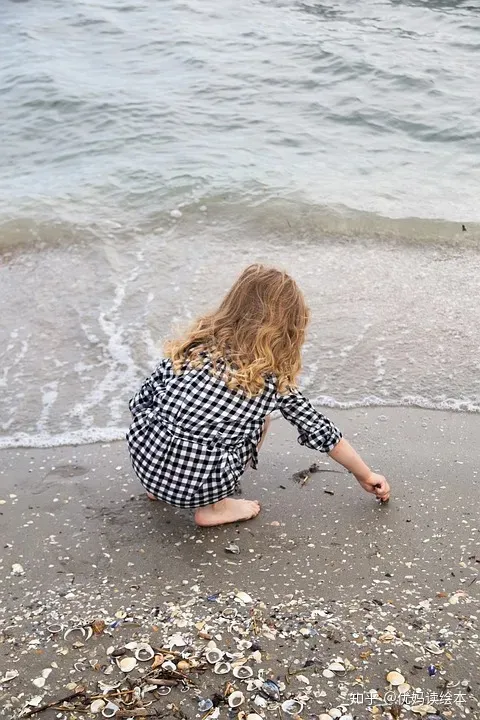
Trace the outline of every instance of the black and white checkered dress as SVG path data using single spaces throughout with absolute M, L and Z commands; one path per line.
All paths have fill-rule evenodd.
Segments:
M 299 443 L 322 452 L 330 452 L 342 436 L 332 422 L 316 411 L 308 400 L 298 391 L 283 396 L 277 392 L 275 378 L 268 378 L 263 393 L 251 398 L 229 389 L 222 379 L 212 374 L 210 361 L 205 357 L 205 364 L 200 369 L 188 369 L 176 376 L 170 360 L 164 359 L 131 400 L 129 405 L 133 418 L 127 437 L 133 467 L 142 484 L 149 493 L 174 506 L 194 508 L 212 504 L 235 493 L 240 478 L 248 462 L 255 468 L 257 464 L 257 445 L 260 441 L 266 417 L 277 409 L 299 430 Z

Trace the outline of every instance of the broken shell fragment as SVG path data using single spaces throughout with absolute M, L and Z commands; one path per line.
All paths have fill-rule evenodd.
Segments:
M 433 641 L 428 641 L 430 642 L 425 643 L 425 647 L 429 652 L 433 654 L 438 655 L 443 654 L 444 650 L 437 642 Z
M 332 679 L 335 677 L 335 673 L 331 670 L 327 668 L 322 673 L 323 677 L 327 678 L 328 679 Z
M 176 671 L 176 666 L 174 662 L 170 660 L 169 660 L 162 662 L 162 669 L 169 671 Z
M 198 703 L 198 711 L 202 713 L 210 711 L 213 707 L 213 703 L 212 700 L 208 699 L 201 698 Z
M 342 663 L 338 662 L 332 662 L 328 667 L 328 669 L 336 674 L 345 673 L 346 669 L 344 665 Z
M 255 713 L 249 713 L 246 718 L 246 720 L 263 720 L 263 718 L 259 715 Z
M 405 679 L 403 675 L 396 671 L 391 671 L 386 675 L 386 679 L 389 684 L 393 686 L 399 686 L 405 683 Z
M 237 609 L 232 607 L 226 607 L 222 612 L 222 617 L 230 619 L 234 619 L 237 615 Z
M 221 661 L 216 663 L 213 669 L 214 673 L 219 675 L 226 674 L 230 671 L 231 667 L 230 663 L 229 663 L 225 661 Z
M 169 694 L 171 691 L 172 687 L 170 686 L 160 686 L 156 688 L 156 691 L 159 696 L 160 695 L 164 696 Z
M 101 699 L 97 699 L 92 702 L 90 706 L 90 712 L 94 713 L 98 713 L 102 711 L 106 705 L 105 701 Z
M 240 679 L 245 679 L 249 678 L 253 676 L 253 671 L 249 666 L 243 665 L 242 666 L 236 667 L 233 670 L 233 674 L 235 678 Z
M 37 678 L 36 678 L 32 681 L 34 685 L 38 688 L 42 688 L 45 686 L 46 682 L 45 678 L 41 677 Z
M 294 699 L 290 699 L 283 702 L 281 706 L 283 712 L 290 715 L 299 715 L 302 711 L 304 706 L 302 702 Z
M 190 663 L 186 660 L 180 660 L 177 664 L 177 670 L 184 673 L 189 671 L 191 667 Z
M 331 720 L 331 715 L 330 715 L 326 713 L 322 713 L 318 716 L 318 720 Z
M 134 653 L 136 659 L 140 662 L 146 662 L 152 659 L 155 654 L 153 648 L 148 644 L 143 644 L 138 646 Z
M 224 653 L 218 649 L 217 648 L 213 648 L 208 650 L 205 654 L 206 659 L 209 663 L 214 665 L 221 661 L 224 655 Z
M 164 658 L 163 654 L 157 654 L 154 656 L 154 660 L 152 664 L 151 668 L 154 669 L 160 666 L 164 662 Z
M 231 693 L 228 697 L 228 704 L 230 708 L 234 708 L 238 707 L 244 703 L 245 699 L 243 693 L 239 691 L 236 691 Z
M 225 548 L 225 552 L 232 554 L 238 554 L 240 553 L 240 549 L 238 545 L 232 542 Z
M 137 664 L 137 660 L 132 657 L 123 657 L 117 660 L 117 665 L 122 672 L 127 673 L 131 672 L 135 668 Z
M 0 677 L 0 684 L 10 681 L 18 677 L 20 673 L 16 670 L 9 670 L 11 671 L 7 671 L 3 677 Z

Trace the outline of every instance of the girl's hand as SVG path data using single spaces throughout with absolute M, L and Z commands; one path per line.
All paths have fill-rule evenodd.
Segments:
M 365 477 L 356 477 L 357 480 L 364 490 L 370 493 L 374 493 L 379 500 L 384 503 L 388 502 L 390 495 L 390 487 L 384 476 L 371 472 Z

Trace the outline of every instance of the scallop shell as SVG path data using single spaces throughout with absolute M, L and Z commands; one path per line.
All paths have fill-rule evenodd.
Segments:
M 252 597 L 250 595 L 243 591 L 237 591 L 235 595 L 235 599 L 239 600 L 241 603 L 248 604 L 252 603 L 253 601 Z
M 405 679 L 403 675 L 396 671 L 391 671 L 386 675 L 386 679 L 389 684 L 393 686 L 399 686 L 405 683 Z
M 218 649 L 217 648 L 213 648 L 208 650 L 205 654 L 206 659 L 209 663 L 214 665 L 218 663 L 223 659 L 224 653 Z
M 249 678 L 253 676 L 253 671 L 250 667 L 245 665 L 238 666 L 233 669 L 233 676 L 238 679 L 245 679 Z
M 228 697 L 228 704 L 230 708 L 234 708 L 238 707 L 244 703 L 245 699 L 243 693 L 239 691 L 236 691 L 231 693 Z
M 127 673 L 131 672 L 135 668 L 137 664 L 137 660 L 132 657 L 123 657 L 117 660 L 117 665 L 122 672 Z
M 302 711 L 304 706 L 302 702 L 294 699 L 290 699 L 283 702 L 281 706 L 283 712 L 290 715 L 299 715 Z
M 140 662 L 146 662 L 152 659 L 155 654 L 153 648 L 149 644 L 145 643 L 138 646 L 134 654 L 136 659 Z
M 213 669 L 214 673 L 219 675 L 226 674 L 231 670 L 231 664 L 225 661 L 221 661 L 216 663 Z
M 92 702 L 90 706 L 90 712 L 94 713 L 98 713 L 102 711 L 106 705 L 105 701 L 101 699 L 97 699 Z

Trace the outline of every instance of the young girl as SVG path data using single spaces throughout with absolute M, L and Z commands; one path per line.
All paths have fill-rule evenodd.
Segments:
M 267 428 L 270 414 L 276 409 L 299 430 L 299 443 L 329 455 L 353 474 L 363 488 L 384 502 L 389 500 L 390 488 L 384 477 L 371 471 L 330 420 L 318 413 L 298 389 L 297 380 L 301 367 L 301 354 L 309 313 L 304 298 L 295 281 L 284 272 L 260 265 L 252 265 L 241 274 L 216 311 L 201 317 L 183 338 L 167 343 L 166 356 L 132 399 L 129 405 L 133 418 L 127 437 L 133 468 L 151 499 L 159 499 L 178 507 L 195 508 L 195 522 L 201 526 L 213 526 L 253 518 L 261 511 L 258 502 L 232 498 L 246 466 L 257 467 L 257 454 Z

